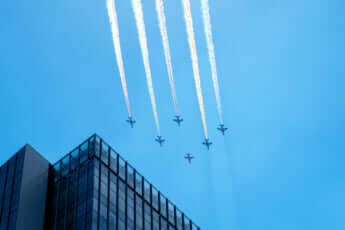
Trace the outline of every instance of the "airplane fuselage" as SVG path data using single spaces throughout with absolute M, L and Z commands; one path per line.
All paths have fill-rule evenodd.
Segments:
M 194 157 L 190 154 L 186 154 L 186 156 L 184 158 L 188 160 L 189 164 L 191 164 L 191 162 Z
M 209 139 L 205 139 L 205 142 L 202 143 L 207 147 L 208 151 L 210 147 L 211 144 L 212 146 L 212 142 L 209 142 Z
M 180 118 L 180 116 L 175 116 L 176 118 L 172 120 L 178 124 L 179 127 L 180 125 L 183 120 L 183 119 Z
M 165 140 L 161 138 L 163 137 L 159 136 L 155 139 L 160 145 L 161 147 L 162 145 Z
M 131 118 L 133 117 L 129 117 L 128 120 L 125 120 L 130 124 L 131 128 L 133 128 L 135 123 L 137 122 Z

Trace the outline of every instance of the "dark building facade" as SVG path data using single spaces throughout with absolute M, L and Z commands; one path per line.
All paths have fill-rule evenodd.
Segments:
M 88 139 L 48 169 L 43 166 L 41 174 L 37 175 L 42 181 L 36 183 L 42 185 L 36 189 L 41 190 L 45 188 L 45 193 L 43 197 L 45 212 L 40 212 L 36 215 L 45 230 L 168 230 L 197 230 L 201 229 L 127 162 L 113 149 L 97 135 L 93 135 Z M 22 191 L 24 196 L 26 186 L 20 186 L 21 177 L 23 174 L 20 168 L 31 163 L 21 159 L 21 151 L 9 160 L 0 170 L 0 199 L 10 201 L 0 203 L 0 208 L 7 211 L 2 213 L 0 221 L 0 230 L 41 229 L 37 228 L 22 228 L 19 223 L 25 223 L 19 218 L 21 213 L 18 213 L 16 225 L 11 224 L 16 217 L 17 205 L 21 206 L 22 199 L 18 202 L 15 191 Z M 39 202 L 39 197 L 30 199 L 32 203 Z M 22 205 L 27 210 L 30 205 Z M 6 184 L 13 184 L 9 189 Z M 19 188 L 14 185 L 19 183 Z M 13 182 L 7 183 L 7 179 Z
M 48 178 L 50 165 L 49 162 L 42 157 L 30 146 L 26 145 L 0 168 L 0 229 L 3 230 L 28 229 L 43 230 L 46 213 L 46 200 L 48 185 Z

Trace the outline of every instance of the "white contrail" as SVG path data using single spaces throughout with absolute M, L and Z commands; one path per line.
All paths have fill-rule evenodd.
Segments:
M 170 50 L 168 36 L 166 22 L 166 18 L 164 12 L 164 8 L 163 1 L 161 0 L 156 0 L 156 10 L 158 15 L 159 23 L 160 30 L 163 44 L 166 61 L 167 68 L 173 97 L 176 113 L 178 116 L 179 114 L 177 101 L 176 94 L 172 66 L 171 61 Z
M 202 118 L 205 135 L 205 136 L 208 140 L 208 135 L 204 107 L 200 80 L 199 71 L 197 52 L 196 47 L 194 36 L 194 32 L 192 18 L 190 6 L 190 1 L 188 0 L 183 0 L 184 11 L 187 30 L 188 38 L 190 49 L 193 68 L 194 76 L 197 92 L 198 99 Z
M 139 38 L 140 44 L 146 75 L 147 82 L 150 96 L 154 115 L 157 129 L 158 135 L 160 135 L 160 129 L 158 117 L 157 110 L 154 93 L 152 82 L 150 66 L 149 59 L 149 55 L 147 45 L 147 43 L 145 27 L 143 15 L 142 5 L 141 0 L 132 0 L 132 5 L 134 12 Z
M 119 30 L 116 12 L 115 4 L 114 0 L 107 0 L 107 7 L 111 26 L 112 32 L 113 40 L 115 51 L 118 67 L 120 74 L 122 86 L 127 106 L 129 117 L 132 117 L 129 100 L 128 95 L 124 69 L 122 56 L 120 42 Z
M 220 93 L 217 74 L 216 63 L 214 47 L 214 43 L 213 42 L 211 25 L 210 18 L 209 7 L 208 0 L 201 0 L 202 4 L 203 19 L 204 23 L 204 28 L 206 37 L 209 56 L 210 65 L 211 65 L 212 78 L 215 92 L 218 110 L 220 122 L 223 124 L 222 106 L 221 105 Z

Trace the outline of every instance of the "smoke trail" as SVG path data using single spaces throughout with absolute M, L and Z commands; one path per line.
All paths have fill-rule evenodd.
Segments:
M 193 68 L 194 73 L 194 77 L 196 86 L 198 99 L 202 118 L 204 128 L 205 136 L 208 140 L 208 137 L 206 121 L 204 109 L 202 93 L 200 79 L 199 73 L 198 60 L 195 42 L 194 36 L 194 32 L 192 18 L 190 6 L 190 1 L 188 0 L 183 0 L 184 11 L 188 37 L 190 49 Z
M 223 119 L 221 102 L 220 95 L 218 80 L 217 74 L 216 63 L 215 55 L 214 46 L 212 35 L 211 25 L 210 18 L 209 7 L 208 0 L 201 0 L 202 4 L 203 19 L 204 23 L 204 28 L 206 37 L 209 56 L 210 65 L 211 65 L 212 78 L 215 92 L 218 110 L 220 122 L 223 124 Z
M 175 86 L 174 82 L 172 66 L 171 61 L 170 50 L 168 37 L 166 24 L 166 20 L 164 12 L 164 8 L 163 1 L 161 0 L 156 0 L 156 10 L 158 15 L 160 30 L 161 33 L 164 50 L 168 72 L 171 88 L 175 106 L 176 114 L 179 115 L 178 106 L 176 97 Z
M 127 89 L 127 87 L 124 70 L 123 62 L 120 43 L 119 31 L 117 18 L 114 0 L 107 0 L 107 7 L 111 26 L 112 32 L 113 40 L 115 51 L 117 62 L 120 74 L 122 86 L 127 106 L 129 117 L 131 117 L 132 116 L 130 106 Z
M 160 130 L 158 117 L 157 110 L 154 93 L 152 82 L 148 51 L 147 44 L 145 27 L 143 15 L 142 5 L 141 0 L 132 0 L 132 6 L 134 11 L 136 22 L 139 37 L 143 60 L 146 74 L 147 82 L 153 110 L 154 115 L 157 129 L 158 133 L 159 136 L 160 134 Z

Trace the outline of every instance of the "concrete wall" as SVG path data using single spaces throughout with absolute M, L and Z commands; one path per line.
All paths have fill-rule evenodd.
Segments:
M 48 182 L 49 162 L 45 159 L 36 151 L 29 145 L 25 145 L 25 153 L 24 164 L 21 188 L 19 202 L 18 213 L 17 217 L 16 230 L 44 230 L 44 221 L 45 215 L 46 201 Z

